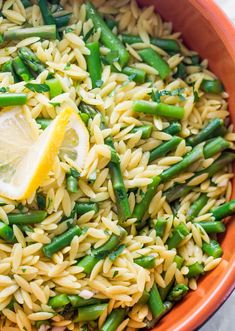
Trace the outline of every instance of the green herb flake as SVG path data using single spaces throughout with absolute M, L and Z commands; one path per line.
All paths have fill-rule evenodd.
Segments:
M 115 270 L 113 274 L 113 278 L 117 276 L 119 272 L 117 271 L 119 270 Z
M 119 246 L 116 250 L 109 254 L 109 258 L 112 262 L 115 261 L 116 258 L 123 252 L 126 247 L 127 246 L 123 244 Z
M 181 101 L 184 101 L 185 99 L 185 98 L 182 94 L 182 93 L 184 90 L 184 88 L 179 88 L 171 91 L 165 90 L 158 91 L 154 93 L 153 91 L 151 95 L 151 96 L 154 101 L 160 103 L 161 101 L 161 97 L 164 96 L 178 96 Z
M 29 83 L 25 84 L 25 87 L 34 92 L 40 93 L 49 92 L 50 90 L 49 86 L 46 84 L 38 84 Z
M 25 273 L 27 269 L 24 267 L 22 267 L 22 272 Z

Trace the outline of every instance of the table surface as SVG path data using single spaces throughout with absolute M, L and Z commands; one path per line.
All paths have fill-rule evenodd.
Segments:
M 230 331 L 235 330 L 235 290 L 227 300 L 211 318 L 198 330 L 200 331 Z M 215 0 L 221 7 L 235 24 L 235 0 Z

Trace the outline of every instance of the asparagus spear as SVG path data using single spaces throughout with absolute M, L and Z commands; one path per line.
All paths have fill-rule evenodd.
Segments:
M 167 220 L 165 219 L 159 218 L 157 221 L 156 226 L 155 224 L 156 236 L 158 236 L 162 238 L 164 234 L 166 228 L 167 222 Z
M 134 100 L 132 109 L 136 112 L 141 112 L 149 114 L 162 116 L 177 119 L 182 119 L 184 115 L 184 108 L 179 106 L 170 105 L 162 103 L 159 103 L 151 101 L 139 100 Z
M 16 83 L 20 81 L 18 76 L 16 74 L 14 70 L 13 64 L 13 60 L 10 60 L 6 62 L 2 65 L 1 70 L 4 72 L 10 72 L 12 75 L 14 79 L 15 84 Z
M 50 92 L 50 97 L 51 99 L 57 96 L 58 95 L 60 95 L 63 91 L 61 84 L 59 80 L 55 78 L 50 78 L 52 79 L 48 79 L 44 82 L 49 86 Z M 50 75 L 51 74 L 47 75 L 50 76 Z
M 163 313 L 165 309 L 161 298 L 157 287 L 156 284 L 154 284 L 150 292 L 150 295 L 148 303 L 149 308 L 151 311 L 154 318 L 158 318 Z
M 221 155 L 212 165 L 205 169 L 196 173 L 193 177 L 194 178 L 204 173 L 207 173 L 209 178 L 213 177 L 216 173 L 235 160 L 235 154 L 231 152 L 223 152 Z M 187 183 L 183 185 L 181 184 L 175 184 L 174 186 L 164 193 L 168 202 L 172 202 L 189 193 L 195 187 L 191 187 L 187 185 Z M 189 182 L 193 178 L 190 178 Z
M 0 107 L 4 107 L 18 105 L 22 105 L 26 104 L 27 100 L 27 96 L 26 94 L 18 93 L 0 93 Z
M 152 131 L 153 127 L 150 123 L 149 125 L 146 125 L 135 127 L 131 130 L 131 133 L 141 132 L 141 138 L 144 139 L 150 138 Z
M 39 7 L 43 18 L 44 24 L 52 25 L 56 25 L 56 22 L 48 6 L 48 4 L 46 0 L 38 0 L 38 5 Z
M 156 52 L 151 48 L 147 48 L 139 51 L 138 53 L 144 62 L 151 66 L 158 71 L 159 75 L 160 75 L 161 79 L 164 79 L 170 75 L 171 70 L 167 62 Z
M 69 245 L 74 237 L 76 236 L 80 236 L 81 235 L 81 231 L 79 227 L 78 226 L 74 226 L 60 235 L 53 238 L 51 242 L 43 247 L 43 252 L 46 257 L 51 258 L 53 254 L 65 247 Z
M 27 82 L 32 79 L 33 79 L 33 77 L 32 75 L 21 59 L 20 57 L 15 57 L 13 61 L 13 67 L 17 75 L 23 80 Z
M 180 133 L 180 132 L 182 128 L 180 123 L 178 122 L 172 122 L 168 127 L 163 130 L 163 132 L 164 132 L 171 135 L 175 135 L 179 133 Z
M 197 146 L 183 158 L 183 160 L 162 172 L 161 176 L 157 176 L 153 177 L 153 181 L 152 182 L 148 187 L 146 193 L 145 193 L 143 198 L 140 203 L 136 204 L 136 205 L 133 212 L 133 217 L 137 218 L 137 221 L 140 221 L 143 217 L 145 213 L 148 209 L 148 207 L 152 199 L 156 193 L 157 188 L 159 184 L 159 183 L 164 182 L 171 179 L 176 175 L 182 171 L 187 168 L 193 163 L 203 156 L 203 149 L 201 145 Z
M 101 128 L 102 130 L 107 128 L 106 125 L 104 116 L 92 106 L 87 104 L 83 102 L 82 101 L 79 105 L 79 108 L 83 114 L 85 114 L 89 116 L 89 118 L 93 118 L 92 119 L 98 114 L 102 115 L 101 116 Z
M 160 176 L 161 178 L 161 182 L 165 182 L 173 178 L 181 172 L 186 169 L 191 165 L 198 160 L 203 157 L 203 148 L 200 144 L 192 149 L 192 151 L 185 155 L 183 159 L 179 162 L 175 164 L 169 168 L 163 171 Z
M 178 145 L 182 140 L 182 138 L 175 136 L 169 140 L 161 144 L 152 150 L 151 149 L 149 161 L 150 163 L 157 159 L 158 158 L 164 156 L 169 152 L 173 151 Z
M 206 159 L 211 157 L 220 152 L 221 152 L 226 149 L 229 148 L 230 144 L 230 143 L 221 137 L 216 137 L 218 138 L 213 139 L 210 141 L 204 146 L 203 151 L 204 156 Z
M 102 70 L 102 68 L 100 54 L 100 49 L 99 42 L 95 41 L 96 42 L 88 43 L 86 45 L 90 52 L 90 54 L 86 56 L 87 65 L 90 76 L 92 83 L 92 88 L 100 87 L 100 81 L 102 86 L 101 78 Z
M 95 213 L 97 213 L 99 209 L 98 206 L 98 204 L 94 202 L 77 202 L 75 205 L 74 209 L 76 213 L 76 214 L 81 215 L 82 215 L 90 211 L 95 211 Z
M 47 68 L 41 62 L 31 49 L 27 47 L 22 47 L 18 49 L 18 54 L 21 59 L 25 64 L 28 68 L 29 68 L 37 75 L 44 71 Z
M 200 88 L 207 93 L 219 94 L 220 93 L 224 91 L 224 89 L 223 85 L 220 80 L 216 79 L 212 80 L 206 80 L 204 79 L 201 84 Z
M 55 40 L 56 38 L 56 25 L 42 25 L 44 26 L 33 27 L 21 29 L 12 29 L 5 31 L 3 37 L 5 42 L 6 41 L 23 40 L 23 39 L 31 37 L 39 37 L 43 39 L 51 39 Z
M 202 251 L 207 254 L 207 255 L 212 256 L 215 258 L 218 258 L 222 256 L 223 252 L 223 251 L 219 243 L 215 240 L 211 240 L 209 243 L 203 242 L 202 247 Z
M 8 218 L 9 224 L 18 224 L 22 225 L 39 223 L 43 221 L 46 217 L 47 216 L 47 212 L 45 211 L 29 211 L 31 212 L 24 213 L 12 214 L 8 214 Z
M 168 293 L 167 300 L 175 302 L 182 300 L 182 299 L 187 293 L 189 289 L 188 286 L 187 286 L 183 284 L 178 284 L 174 287 L 173 287 L 169 294 Z
M 173 277 L 172 281 L 165 287 L 159 287 L 159 292 L 162 299 L 164 301 L 172 288 L 172 285 L 173 287 L 175 281 L 175 277 Z M 181 256 L 177 255 L 176 255 L 173 261 L 174 262 L 176 263 L 178 269 L 180 270 L 182 268 L 184 261 L 184 260 Z
M 30 225 L 18 225 L 18 226 L 21 230 L 27 234 L 29 232 L 30 233 L 34 232 L 34 230 L 32 226 Z
M 126 231 L 122 228 L 120 226 L 120 235 L 118 236 L 114 234 L 109 238 L 107 242 L 98 248 L 92 250 L 91 255 L 86 256 L 79 261 L 77 265 L 78 266 L 83 268 L 83 272 L 87 274 L 90 274 L 93 268 L 99 260 L 103 259 L 109 255 L 118 245 L 124 238 L 126 235 Z
M 208 200 L 208 198 L 206 194 L 201 194 L 192 204 L 189 209 L 187 215 L 187 219 L 188 221 L 192 221 L 198 215 L 201 210 L 206 204 Z
M 98 304 L 103 302 L 104 300 L 94 298 L 86 299 L 83 298 L 78 295 L 69 295 L 68 297 L 71 304 L 74 308 L 82 307 L 92 305 Z
M 141 266 L 146 269 L 152 269 L 155 265 L 155 257 L 150 255 L 151 256 L 144 256 L 137 258 L 134 259 L 134 263 L 135 263 Z
M 194 224 L 197 224 L 201 226 L 208 234 L 213 233 L 223 233 L 225 230 L 225 226 L 222 222 L 216 221 L 210 221 L 206 222 L 205 221 L 196 223 Z
M 172 285 L 173 287 L 175 281 L 175 277 L 173 277 L 172 281 L 164 288 L 159 287 L 159 292 L 162 300 L 164 301 L 166 298 L 168 294 L 172 288 Z M 184 261 L 185 260 L 181 257 L 182 256 L 176 255 L 173 261 L 174 262 L 177 264 L 177 268 L 180 270 L 182 268 Z
M 8 225 L 0 221 L 0 238 L 4 239 L 5 241 L 10 243 L 14 242 L 15 239 L 14 234 L 12 228 Z
M 180 51 L 180 47 L 177 41 L 173 39 L 168 39 L 151 37 L 150 39 L 150 43 L 154 45 L 167 51 L 174 52 L 178 53 Z M 122 37 L 122 41 L 126 44 L 142 43 L 143 42 L 141 38 L 141 37 L 135 35 L 123 34 Z
M 53 17 L 55 21 L 56 26 L 57 28 L 61 28 L 67 26 L 69 22 L 72 15 L 72 13 L 64 10 L 60 11 L 59 11 L 55 13 L 53 13 Z
M 126 189 L 124 185 L 120 167 L 120 164 L 116 163 L 115 163 L 111 161 L 108 166 L 109 166 L 109 169 L 112 183 L 116 199 L 117 208 L 118 212 L 118 217 L 121 223 L 127 219 L 131 216 L 131 213 L 128 200 Z
M 222 150 L 227 146 L 227 142 L 222 138 L 217 139 L 217 144 L 215 147 L 213 141 L 208 143 L 209 149 L 207 145 L 203 148 L 200 144 L 196 146 L 187 154 L 184 157 L 181 161 L 170 167 L 162 172 L 160 176 L 153 177 L 158 181 L 154 185 L 154 182 L 150 184 L 142 200 L 139 204 L 136 204 L 133 214 L 133 217 L 136 217 L 139 222 L 142 219 L 152 199 L 156 192 L 158 184 L 169 180 L 173 178 L 196 161 L 203 157 L 207 156 L 212 157 L 213 153 Z M 227 161 L 231 159 L 231 156 L 229 155 L 221 162 L 220 157 L 214 167 L 212 163 L 212 165 L 206 169 L 198 173 L 199 175 L 203 173 L 209 173 L 212 177 L 214 174 L 221 165 L 220 163 L 227 163 Z M 182 186 L 180 192 L 174 190 L 173 192 L 178 195 L 189 191 L 191 190 L 183 186 Z M 170 189 L 170 197 L 172 194 L 172 189 Z M 169 195 L 166 193 L 168 202 Z M 212 146 L 212 148 L 209 147 Z
M 154 178 L 153 176 L 152 182 L 153 183 L 149 184 L 146 192 L 141 202 L 136 204 L 133 212 L 132 217 L 137 219 L 138 222 L 141 221 L 145 213 L 148 209 L 150 203 L 156 193 L 157 188 L 159 184 L 161 181 L 161 177 L 159 176 L 155 176 Z
M 208 122 L 197 135 L 192 136 L 187 139 L 186 141 L 188 145 L 194 146 L 198 144 L 211 138 L 213 138 L 218 135 L 220 135 L 221 130 L 224 126 L 223 124 L 223 120 L 218 118 L 216 118 Z
M 74 177 L 72 175 L 68 175 L 70 176 L 67 176 L 66 181 L 66 187 L 69 192 L 74 193 L 78 192 L 78 180 Z
M 168 249 L 177 248 L 179 245 L 186 237 L 189 233 L 189 231 L 187 227 L 184 223 L 180 223 L 173 231 L 172 235 L 167 241 Z
M 105 22 L 110 29 L 113 30 L 114 27 L 117 27 L 118 23 L 113 19 L 109 17 L 105 17 Z
M 168 301 L 165 301 L 163 304 L 163 308 L 162 312 L 157 318 L 153 318 L 153 319 L 149 321 L 150 320 L 146 320 L 146 327 L 147 329 L 151 329 L 154 328 L 154 327 L 159 320 L 172 309 L 173 305 L 173 303 Z
M 120 222 L 122 222 L 129 218 L 131 215 L 128 199 L 126 190 L 121 172 L 120 163 L 119 157 L 115 149 L 111 138 L 105 140 L 106 144 L 110 146 L 112 153 L 113 154 L 108 166 L 109 167 L 110 175 L 115 195 L 118 213 L 118 215 Z
M 204 269 L 202 265 L 203 264 L 201 264 L 197 262 L 193 264 L 189 266 L 188 265 L 189 272 L 188 270 L 187 278 L 191 278 L 199 276 L 199 275 L 204 273 Z
M 124 319 L 126 315 L 126 313 L 125 309 L 119 308 L 113 310 L 112 311 L 108 316 L 105 322 L 101 328 L 100 331 L 116 331 L 118 327 Z
M 123 73 L 130 77 L 133 76 L 133 81 L 137 82 L 138 83 L 143 84 L 145 81 L 146 76 L 146 72 L 140 69 L 132 67 L 124 67 L 123 69 Z
M 211 210 L 212 216 L 213 216 L 215 221 L 219 221 L 228 216 L 234 215 L 235 213 L 235 199 L 233 200 L 232 200 Z
M 175 255 L 175 257 L 173 261 L 174 262 L 176 263 L 178 269 L 181 269 L 183 265 L 184 261 L 184 260 L 181 256 L 177 255 Z
M 93 305 L 85 307 L 81 307 L 78 309 L 78 313 L 76 318 L 74 320 L 75 323 L 85 321 L 92 321 L 98 319 L 103 312 L 107 307 L 108 303 L 104 303 L 102 304 Z
M 92 255 L 87 255 L 89 256 L 86 256 L 79 261 L 77 265 L 78 266 L 82 268 L 83 268 L 83 272 L 88 275 L 90 274 L 96 264 L 99 262 L 100 258 Z
M 75 169 L 72 168 L 67 174 L 66 179 L 66 186 L 68 191 L 72 193 L 76 193 L 78 190 L 78 178 L 80 177 L 80 173 Z M 73 209 L 72 214 L 74 213 L 78 214 L 77 209 L 78 207 L 75 203 L 75 207 Z
M 96 30 L 100 29 L 101 33 L 100 39 L 103 44 L 112 51 L 118 51 L 119 55 L 119 61 L 122 66 L 123 66 L 127 63 L 129 59 L 129 55 L 126 49 L 122 43 L 118 38 L 117 36 L 113 34 L 113 33 L 106 24 L 93 5 L 88 1 L 86 3 L 86 11 L 87 17 L 91 19 Z
M 177 70 L 176 73 L 172 76 L 175 78 L 179 78 L 183 80 L 187 77 L 188 74 L 187 73 L 186 67 L 182 62 L 177 66 Z
M 70 303 L 69 297 L 65 294 L 61 294 L 57 295 L 49 299 L 48 304 L 50 306 L 54 309 L 56 308 L 60 308 L 65 306 Z
M 145 290 L 144 290 L 142 295 L 138 302 L 138 304 L 140 304 L 145 305 L 148 301 L 150 296 L 149 292 L 148 292 Z

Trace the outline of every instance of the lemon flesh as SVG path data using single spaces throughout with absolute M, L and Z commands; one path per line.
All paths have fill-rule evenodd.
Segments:
M 32 123 L 26 116 L 21 108 L 16 108 L 10 111 L 0 112 L 0 130 L 1 134 L 0 139 L 0 195 L 11 199 L 20 200 L 27 198 L 38 188 L 51 169 L 55 160 L 55 158 L 64 139 L 67 124 L 72 113 L 70 109 L 63 110 L 55 119 L 47 129 L 40 135 L 35 134 Z
M 61 159 L 66 161 L 67 158 L 72 159 L 73 163 L 78 169 L 82 169 L 84 166 L 89 149 L 89 134 L 87 129 L 80 117 L 77 113 L 73 112 L 70 118 L 67 126 L 64 140 L 59 151 L 59 155 Z

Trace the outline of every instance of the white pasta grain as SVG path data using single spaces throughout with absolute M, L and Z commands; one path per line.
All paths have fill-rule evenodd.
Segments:
M 217 258 L 207 264 L 204 268 L 204 271 L 209 271 L 213 269 L 221 262 L 221 258 Z

